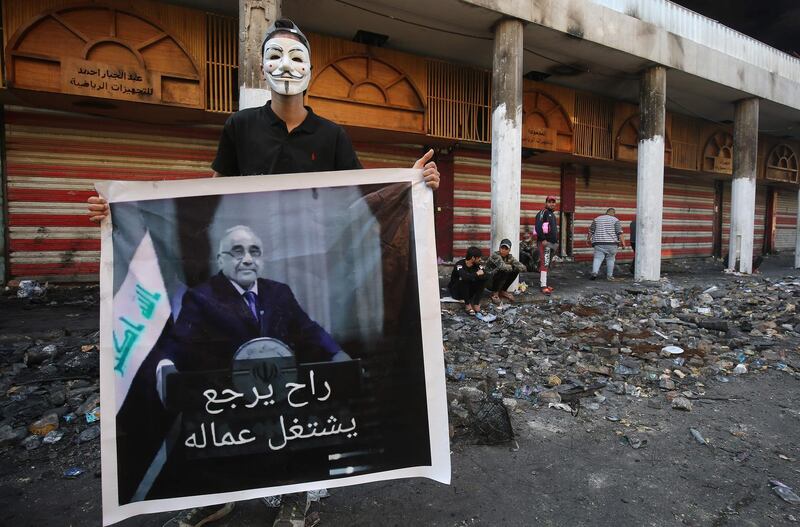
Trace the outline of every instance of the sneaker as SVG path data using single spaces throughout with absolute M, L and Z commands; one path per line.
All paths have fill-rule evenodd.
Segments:
M 273 523 L 273 527 L 305 527 L 305 517 L 309 507 L 309 502 L 307 492 L 284 495 L 281 506 Z
M 598 275 L 595 273 L 591 273 L 589 278 L 591 279 L 589 280 L 596 280 L 596 279 Z
M 199 527 L 222 518 L 230 513 L 234 509 L 235 503 L 231 502 L 225 504 L 202 507 L 182 511 L 176 519 L 177 527 Z
M 612 282 L 616 281 L 616 278 L 612 277 L 614 276 L 611 276 L 607 277 L 607 280 Z
M 551 294 L 553 291 L 554 290 L 550 287 L 549 287 L 546 286 L 541 288 L 541 292 L 545 295 L 551 295 Z

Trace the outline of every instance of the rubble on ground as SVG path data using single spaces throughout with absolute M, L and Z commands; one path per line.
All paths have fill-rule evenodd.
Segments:
M 690 412 L 715 383 L 734 382 L 740 375 L 756 375 L 772 368 L 800 379 L 800 309 L 800 280 L 750 277 L 726 280 L 723 285 L 676 286 L 667 279 L 653 285 L 627 284 L 612 291 L 581 292 L 562 298 L 547 298 L 534 294 L 519 295 L 517 303 L 484 306 L 484 312 L 498 316 L 491 324 L 464 313 L 461 304 L 441 304 L 451 426 L 454 434 L 485 440 L 481 415 L 476 411 L 485 400 L 501 400 L 511 415 L 534 411 L 570 410 L 585 417 L 618 421 L 623 406 L 632 399 L 650 399 L 653 407 Z M 629 434 L 625 439 L 633 448 L 640 448 L 647 442 Z
M 665 412 L 691 412 L 709 398 L 707 392 L 716 383 L 727 383 L 772 369 L 800 379 L 800 311 L 800 280 L 791 278 L 728 277 L 717 285 L 677 285 L 666 279 L 654 285 L 621 284 L 607 290 L 592 289 L 565 296 L 542 297 L 534 287 L 517 297 L 517 303 L 485 304 L 482 318 L 467 315 L 459 303 L 442 303 L 442 314 L 450 424 L 453 435 L 493 445 L 513 439 L 515 427 L 535 419 L 538 411 L 625 424 L 626 404 L 643 400 Z M 52 328 L 32 334 L 6 330 L 0 339 L 0 453 L 13 449 L 20 460 L 58 460 L 59 474 L 76 467 L 90 473 L 99 467 L 99 336 L 95 317 L 90 328 L 77 332 L 68 320 L 53 321 Z M 40 286 L 40 293 L 19 297 L 12 287 L 1 300 L 18 303 L 21 310 L 39 304 L 55 304 L 95 314 L 98 307 L 97 289 L 78 288 L 55 299 L 56 291 Z M 634 431 L 619 432 L 621 441 L 633 448 L 645 448 L 648 440 Z
M 34 332 L 20 323 L 6 325 L 0 337 L 0 454 L 15 448 L 15 458 L 22 462 L 48 462 L 62 468 L 60 473 L 70 470 L 72 474 L 99 470 L 99 358 L 97 321 L 93 320 L 89 329 L 76 330 L 70 319 L 80 316 L 95 320 L 98 304 L 97 287 L 65 288 L 56 292 L 35 282 L 23 281 L 16 290 L 8 288 L 1 300 L 6 314 L 12 309 L 23 318 L 28 310 L 32 313 L 41 306 L 59 306 L 65 309 L 64 319 L 41 320 Z M 69 468 L 73 465 L 81 465 L 81 469 Z

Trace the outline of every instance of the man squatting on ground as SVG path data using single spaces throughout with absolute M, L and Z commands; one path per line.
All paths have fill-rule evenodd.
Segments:
M 487 288 L 492 292 L 491 301 L 499 305 L 501 297 L 513 302 L 514 298 L 512 294 L 507 290 L 516 279 L 520 272 L 526 272 L 525 266 L 516 259 L 510 252 L 512 245 L 510 239 L 503 239 L 500 243 L 499 250 L 492 254 L 486 263 L 484 270 L 489 279 Z
M 596 279 L 604 258 L 605 259 L 607 275 L 608 280 L 614 280 L 613 275 L 616 254 L 619 247 L 624 248 L 624 235 L 619 219 L 615 217 L 615 208 L 608 208 L 606 213 L 595 218 L 590 225 L 587 237 L 587 241 L 592 245 L 594 252 L 592 271 L 590 277 L 591 280 Z
M 304 104 L 303 96 L 309 85 L 311 74 L 310 46 L 306 37 L 290 19 L 279 19 L 267 31 L 262 46 L 262 71 L 271 89 L 271 101 L 262 107 L 241 110 L 231 115 L 224 126 L 216 157 L 212 165 L 215 177 L 228 176 L 299 173 L 357 169 L 362 168 L 345 130 L 333 122 L 318 116 Z M 186 512 L 178 521 L 179 527 L 194 527 L 222 517 L 232 509 L 232 503 L 221 506 L 204 507 Z M 302 527 L 307 503 L 295 503 L 302 500 L 295 500 L 290 504 L 284 503 L 274 525 L 282 527 Z M 438 188 L 440 176 L 435 163 L 431 161 L 434 153 L 432 149 L 412 165 L 416 169 L 423 169 L 423 177 L 427 185 L 434 190 Z M 99 222 L 109 214 L 108 203 L 102 198 L 93 195 L 89 200 L 89 214 L 92 221 Z
M 548 295 L 552 294 L 553 288 L 548 286 L 547 281 L 547 276 L 551 261 L 558 249 L 558 228 L 557 221 L 554 211 L 556 204 L 556 196 L 547 196 L 545 206 L 536 216 L 535 223 L 539 256 L 540 287 L 543 294 Z
M 481 263 L 482 253 L 481 249 L 472 246 L 467 249 L 465 258 L 455 263 L 448 287 L 450 293 L 453 298 L 465 301 L 465 311 L 469 314 L 475 314 L 480 312 L 480 302 L 487 280 L 487 276 Z

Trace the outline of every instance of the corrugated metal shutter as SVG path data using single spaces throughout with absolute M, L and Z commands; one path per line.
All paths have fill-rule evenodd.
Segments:
M 624 172 L 618 170 L 592 167 L 588 180 L 579 176 L 577 180 L 576 197 L 576 207 L 574 225 L 574 243 L 573 254 L 576 261 L 587 261 L 592 259 L 593 249 L 585 242 L 592 220 L 596 217 L 603 214 L 610 207 L 615 207 L 617 216 L 621 221 L 626 240 L 630 238 L 629 225 L 636 212 L 636 173 Z M 631 260 L 633 253 L 629 248 L 617 253 L 617 260 Z
M 757 187 L 756 194 L 754 226 L 754 234 L 753 253 L 760 256 L 763 252 L 766 213 L 767 205 L 767 195 L 765 187 Z M 722 253 L 723 257 L 728 254 L 730 231 L 731 185 L 731 181 L 726 181 L 724 186 L 722 202 L 723 214 L 722 237 Z
M 491 225 L 491 186 L 490 182 L 491 162 L 488 153 L 473 151 L 458 151 L 454 157 L 454 233 L 453 253 L 456 258 L 460 258 L 469 246 L 478 246 L 486 252 L 490 251 Z M 529 163 L 522 163 L 521 226 L 529 225 L 532 231 L 536 214 L 543 208 L 546 195 L 560 195 L 560 168 Z
M 788 190 L 780 189 L 778 193 L 775 221 L 776 226 L 775 235 L 775 248 L 778 250 L 794 250 L 796 241 L 797 227 L 798 201 L 797 192 Z
M 662 258 L 711 256 L 713 251 L 714 191 L 714 181 L 679 176 L 667 175 L 665 179 L 662 236 Z
M 662 236 L 662 259 L 687 257 L 710 256 L 712 252 L 714 191 L 713 181 L 696 181 L 680 176 L 666 175 L 664 186 Z M 586 261 L 591 259 L 593 251 L 584 241 L 592 220 L 613 206 L 622 225 L 626 240 L 630 241 L 630 223 L 636 213 L 636 173 L 607 169 L 593 168 L 588 183 L 579 177 L 576 192 L 575 240 L 574 254 L 577 261 Z M 633 252 L 629 249 L 618 252 L 617 260 L 632 260 Z
M 406 144 L 398 145 L 370 143 L 355 143 L 354 148 L 363 167 L 368 169 L 377 168 L 411 168 L 416 160 L 420 158 L 423 152 L 423 147 L 420 145 L 410 145 Z
M 157 180 L 208 177 L 220 131 L 218 126 L 187 127 L 147 125 L 67 113 L 7 106 L 5 127 L 7 164 L 10 273 L 13 278 L 30 278 L 53 281 L 96 281 L 99 267 L 99 228 L 87 220 L 85 199 L 94 194 L 93 182 L 97 180 Z

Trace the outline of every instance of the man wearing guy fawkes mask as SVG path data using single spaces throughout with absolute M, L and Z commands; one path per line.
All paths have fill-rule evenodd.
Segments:
M 342 127 L 315 114 L 310 107 L 304 106 L 303 96 L 311 80 L 310 46 L 307 38 L 291 20 L 279 19 L 267 31 L 262 46 L 262 70 L 271 90 L 271 100 L 261 107 L 245 109 L 232 114 L 225 123 L 215 159 L 212 164 L 215 177 L 226 176 L 284 174 L 358 169 L 362 168 L 348 136 Z M 273 527 L 303 527 L 308 503 L 306 493 L 284 495 L 282 502 L 273 498 L 264 498 L 266 504 L 282 504 Z M 225 516 L 234 508 L 232 503 L 184 511 L 177 520 L 178 527 L 197 527 Z M 440 176 L 435 163 L 431 159 L 434 153 L 432 149 L 414 163 L 413 168 L 422 169 L 425 182 L 433 190 L 438 188 Z M 89 201 L 90 219 L 100 222 L 108 213 L 108 206 L 102 198 L 92 197 Z
M 306 37 L 290 19 L 277 20 L 268 30 L 262 46 L 262 69 L 271 91 L 271 100 L 261 107 L 242 110 L 231 115 L 225 124 L 212 168 L 217 176 L 280 174 L 358 169 L 362 168 L 348 136 L 342 127 L 315 114 L 310 107 L 303 105 L 303 96 L 311 80 L 310 46 Z M 434 150 L 430 150 L 412 166 L 422 170 L 427 185 L 435 190 L 439 183 L 439 174 L 435 164 L 431 160 Z

